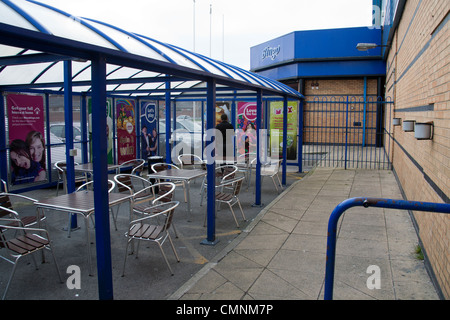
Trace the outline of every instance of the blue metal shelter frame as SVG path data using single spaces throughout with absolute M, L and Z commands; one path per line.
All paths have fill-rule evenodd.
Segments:
M 303 96 L 287 86 L 259 75 L 137 34 L 124 31 L 105 23 L 72 16 L 60 10 L 32 0 L 25 1 L 1 0 L 0 8 L 0 92 L 44 90 L 63 92 L 65 101 L 66 145 L 68 192 L 74 192 L 74 174 L 73 157 L 68 155 L 73 147 L 72 118 L 72 95 L 77 92 L 92 96 L 92 119 L 96 124 L 92 130 L 94 174 L 94 191 L 99 299 L 113 299 L 113 292 L 107 182 L 108 177 L 106 147 L 106 124 L 105 113 L 108 94 L 150 98 L 157 97 L 165 99 L 166 107 L 180 93 L 193 92 L 198 96 L 206 97 L 207 128 L 213 128 L 216 96 L 217 92 L 232 92 L 237 96 L 252 93 L 256 96 L 258 116 L 262 111 L 263 97 L 277 97 L 283 100 L 286 108 L 288 99 L 302 100 Z M 207 217 L 208 223 L 206 243 L 215 243 L 215 204 L 214 183 L 208 183 Z M 0 130 L 0 174 L 2 178 L 7 176 L 6 160 L 7 148 L 5 131 Z M 261 165 L 257 154 L 257 176 L 255 203 L 260 204 L 261 198 L 260 171 Z M 214 180 L 214 161 L 207 164 L 208 182 Z M 0 111 L 0 127 L 5 128 L 4 102 L 1 98 Z M 166 119 L 171 119 L 171 109 L 166 108 Z M 169 122 L 166 126 L 167 137 L 171 134 Z M 166 144 L 166 154 L 170 154 L 170 147 Z M 285 173 L 286 164 L 284 160 L 283 168 Z M 210 137 L 207 143 L 213 142 Z

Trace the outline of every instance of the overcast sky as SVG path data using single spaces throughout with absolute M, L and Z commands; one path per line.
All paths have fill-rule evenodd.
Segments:
M 250 64 L 250 47 L 294 31 L 320 29 L 368 26 L 372 22 L 372 0 L 209 0 L 184 0 L 36 0 L 58 8 L 75 16 L 90 18 L 109 23 L 128 31 L 137 33 L 190 50 L 194 52 L 194 7 L 195 9 L 195 51 L 205 55 L 249 70 Z

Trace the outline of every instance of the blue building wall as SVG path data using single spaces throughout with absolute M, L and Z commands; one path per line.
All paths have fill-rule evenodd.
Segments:
M 377 48 L 363 52 L 356 49 L 357 43 L 382 43 L 382 28 L 370 27 L 359 27 L 357 28 L 350 28 L 300 31 L 296 31 L 253 47 L 251 49 L 251 70 L 277 80 L 316 77 L 349 77 L 372 76 L 385 76 L 386 67 L 382 57 L 382 48 Z

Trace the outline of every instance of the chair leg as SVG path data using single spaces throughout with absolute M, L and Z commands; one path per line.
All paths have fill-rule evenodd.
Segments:
M 238 229 L 240 227 L 236 217 L 233 208 L 232 210 L 232 206 L 229 202 L 228 204 L 229 206 L 233 217 L 237 226 Z
M 53 250 L 54 249 L 50 247 L 50 244 L 45 248 L 50 251 L 53 259 L 53 261 L 55 265 L 56 270 L 61 284 L 62 282 L 63 284 L 63 281 L 58 264 L 55 256 Z
M 2 300 L 5 300 L 7 292 L 8 292 L 9 288 L 10 285 L 12 280 L 15 273 L 16 268 L 19 258 L 13 263 L 13 268 L 10 275 L 6 288 L 3 295 Z
M 241 205 L 239 199 L 237 199 L 237 202 L 241 211 L 242 216 L 244 221 L 248 221 L 247 220 L 245 216 Z
M 167 258 L 161 245 L 158 241 L 157 243 L 158 245 L 162 254 L 167 265 L 170 271 L 170 272 L 172 276 L 174 274 L 170 265 Z
M 125 252 L 125 256 L 123 266 L 122 278 L 123 276 L 124 278 L 125 268 L 128 252 L 128 248 L 130 241 L 133 241 L 131 240 L 127 240 L 127 242 Z

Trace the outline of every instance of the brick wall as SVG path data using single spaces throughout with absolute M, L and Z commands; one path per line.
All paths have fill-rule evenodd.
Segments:
M 395 34 L 387 65 L 386 95 L 393 97 L 395 104 L 393 117 L 420 122 L 434 121 L 434 136 L 432 140 L 416 140 L 413 132 L 403 132 L 401 125 L 393 128 L 395 141 L 392 153 L 393 165 L 406 196 L 410 200 L 437 202 L 447 202 L 450 195 L 450 94 L 449 89 L 450 71 L 450 37 L 449 26 L 446 19 L 450 9 L 450 1 L 446 0 L 425 1 L 411 0 L 406 2 L 404 13 Z M 446 299 L 450 299 L 450 216 L 444 214 L 415 212 L 414 216 L 418 226 L 420 238 L 442 293 Z
M 303 143 L 326 144 L 331 143 L 344 144 L 346 135 L 346 122 L 348 122 L 349 132 L 348 143 L 354 143 L 361 144 L 363 135 L 362 131 L 362 127 L 355 127 L 354 123 L 362 123 L 363 119 L 364 97 L 364 79 L 321 79 L 319 80 L 309 79 L 305 81 L 304 94 L 307 101 L 315 101 L 318 103 L 310 103 L 306 102 L 304 105 L 304 122 Z M 366 104 L 366 123 L 368 127 L 375 127 L 376 117 L 376 104 Z M 376 101 L 377 87 L 377 79 L 367 79 L 367 94 L 372 101 Z M 367 130 L 365 137 L 367 144 L 371 145 L 375 144 L 376 135 Z M 347 116 L 346 103 L 346 95 L 350 96 L 350 102 Z M 318 89 L 315 88 L 318 83 Z

